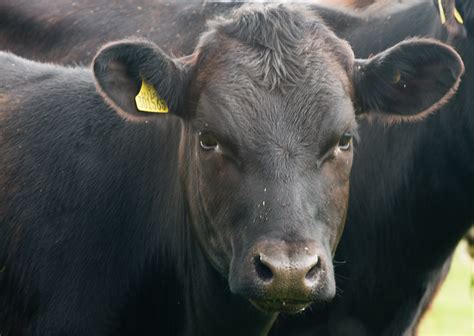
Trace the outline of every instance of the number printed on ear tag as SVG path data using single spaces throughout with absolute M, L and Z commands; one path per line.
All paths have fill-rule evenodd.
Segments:
M 135 98 L 136 105 L 138 110 L 142 112 L 161 113 L 168 113 L 168 107 L 166 103 L 158 94 L 155 88 L 144 80 L 142 80 L 141 88 L 139 92 Z

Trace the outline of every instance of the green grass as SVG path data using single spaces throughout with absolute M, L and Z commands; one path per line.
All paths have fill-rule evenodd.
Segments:
M 430 310 L 421 324 L 419 331 L 419 336 L 474 336 L 474 263 L 467 252 L 466 242 L 462 242 L 458 247 L 448 276 L 437 296 Z

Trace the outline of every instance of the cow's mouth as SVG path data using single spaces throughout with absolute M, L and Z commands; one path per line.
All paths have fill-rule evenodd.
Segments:
M 265 300 L 261 300 L 251 299 L 250 302 L 256 307 L 264 312 L 270 313 L 281 312 L 291 314 L 295 314 L 304 311 L 311 303 L 311 301 L 292 300 L 288 299 Z

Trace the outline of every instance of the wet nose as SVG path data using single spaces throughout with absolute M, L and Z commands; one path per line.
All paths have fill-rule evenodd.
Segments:
M 262 310 L 270 312 L 282 311 L 292 313 L 300 311 L 308 306 L 312 302 L 328 302 L 335 296 L 335 284 L 330 252 L 324 247 L 325 245 L 312 240 L 302 240 L 289 242 L 281 240 L 263 240 L 253 244 L 240 262 L 234 262 L 229 277 L 230 288 L 233 293 L 242 295 L 250 300 L 250 302 Z
M 271 251 L 262 251 L 257 253 L 253 258 L 256 277 L 261 281 L 263 286 L 266 290 L 282 292 L 298 292 L 305 296 L 305 293 L 310 293 L 317 284 L 318 276 L 321 271 L 319 255 L 308 253 L 309 247 L 307 250 L 295 256 L 290 257 L 281 252 L 277 253 L 271 253 Z

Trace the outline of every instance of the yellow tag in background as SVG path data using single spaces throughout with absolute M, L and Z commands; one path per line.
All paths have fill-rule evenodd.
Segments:
M 463 19 L 461 15 L 457 9 L 458 8 L 454 8 L 454 16 L 457 22 L 462 25 L 463 23 L 464 25 L 464 23 Z
M 139 92 L 135 98 L 136 105 L 138 110 L 142 112 L 163 113 L 168 113 L 168 107 L 165 101 L 160 97 L 153 86 L 146 82 L 147 81 L 142 80 L 142 84 Z
M 440 15 L 440 19 L 442 24 L 444 25 L 446 22 L 446 16 L 445 11 L 443 7 L 442 0 L 438 0 L 438 4 Z
M 441 23 L 444 25 L 445 24 L 447 20 L 446 16 L 446 12 L 443 6 L 442 0 L 438 0 L 438 8 L 439 10 Z M 462 16 L 458 10 L 454 4 L 453 13 L 453 15 L 455 19 L 459 24 L 463 25 L 464 23 Z

